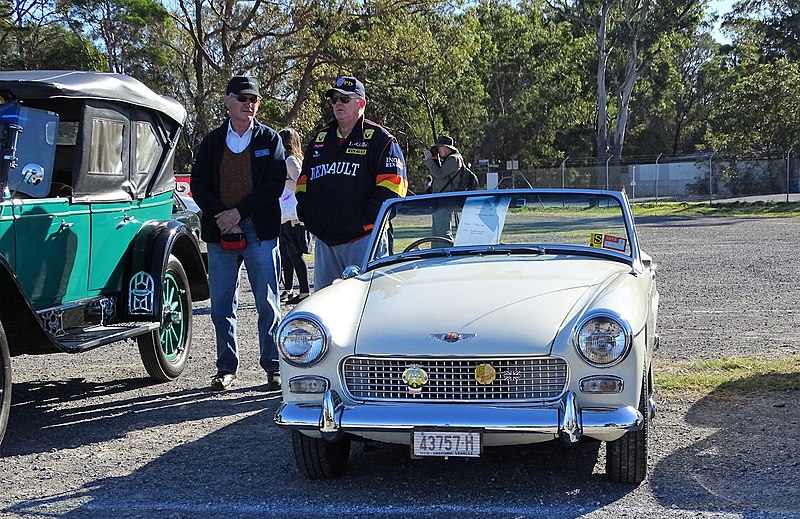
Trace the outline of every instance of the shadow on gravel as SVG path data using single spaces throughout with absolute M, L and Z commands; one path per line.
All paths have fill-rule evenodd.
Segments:
M 168 392 L 160 390 L 169 386 L 157 384 L 146 378 L 123 379 L 111 382 L 93 383 L 75 378 L 70 380 L 17 383 L 13 388 L 11 416 L 2 449 L 3 455 L 21 455 L 65 449 L 122 438 L 132 431 L 172 423 L 178 424 L 184 421 L 264 409 L 263 399 L 250 397 L 228 398 L 222 403 L 208 389 L 190 389 Z M 136 392 L 137 397 L 123 398 L 125 392 Z M 142 390 L 152 389 L 152 394 L 141 396 Z M 225 394 L 236 395 L 235 390 Z
M 659 226 L 672 227 L 696 227 L 700 226 L 705 227 L 726 227 L 736 225 L 743 218 L 732 217 L 726 218 L 698 216 L 689 216 L 671 215 L 669 216 L 635 216 L 637 225 L 653 225 L 658 224 Z
M 720 507 L 730 510 L 742 510 L 742 517 L 764 517 L 767 512 L 782 517 L 797 517 L 800 512 L 800 451 L 796 448 L 800 441 L 800 391 L 780 391 L 757 393 L 736 391 L 737 384 L 724 386 L 694 403 L 685 416 L 686 426 L 684 430 L 675 429 L 674 433 L 685 434 L 685 447 L 662 459 L 651 471 L 650 481 L 655 498 L 667 508 L 673 505 L 690 510 L 711 510 Z M 749 386 L 769 387 L 767 378 L 753 377 L 743 382 Z
M 603 474 L 594 472 L 600 443 L 586 443 L 570 449 L 554 443 L 521 447 L 486 448 L 481 459 L 410 460 L 406 446 L 355 443 L 348 473 L 341 480 L 309 482 L 298 472 L 291 451 L 290 433 L 272 424 L 274 407 L 265 411 L 249 416 L 193 442 L 178 446 L 126 476 L 99 479 L 69 493 L 19 503 L 6 511 L 19 514 L 45 514 L 51 510 L 61 510 L 58 516 L 68 518 L 99 517 L 291 517 L 554 517 L 579 517 L 618 500 L 635 488 L 608 483 Z

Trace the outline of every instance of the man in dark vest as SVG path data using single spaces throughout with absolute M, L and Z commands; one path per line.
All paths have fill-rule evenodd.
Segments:
M 217 355 L 217 373 L 212 377 L 211 390 L 227 390 L 234 384 L 239 364 L 239 356 L 236 329 L 241 266 L 245 265 L 255 301 L 258 318 L 260 364 L 267 374 L 267 390 L 280 389 L 280 377 L 275 334 L 280 317 L 278 282 L 280 263 L 277 240 L 280 230 L 280 213 L 279 200 L 286 176 L 285 154 L 281 139 L 273 129 L 257 121 L 255 116 L 260 104 L 259 84 L 253 77 L 235 76 L 228 82 L 224 101 L 229 117 L 225 123 L 208 134 L 199 146 L 191 178 L 192 195 L 202 212 L 201 237 L 207 243 L 209 284 L 211 293 L 211 316 L 215 328 Z

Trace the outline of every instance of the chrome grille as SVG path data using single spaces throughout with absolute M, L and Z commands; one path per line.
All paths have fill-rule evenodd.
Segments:
M 502 401 L 551 400 L 561 395 L 567 383 L 567 365 L 563 359 L 550 357 L 504 358 L 477 358 L 443 359 L 403 357 L 399 358 L 367 357 L 350 357 L 343 363 L 343 376 L 347 391 L 355 398 L 365 400 L 465 401 Z M 402 379 L 403 372 L 410 366 L 417 364 L 429 375 L 419 394 L 411 394 Z M 475 367 L 483 363 L 490 364 L 498 373 L 492 383 L 485 385 L 479 384 L 475 377 Z

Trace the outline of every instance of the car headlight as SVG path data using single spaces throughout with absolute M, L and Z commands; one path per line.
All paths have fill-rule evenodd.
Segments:
M 321 325 L 315 320 L 307 316 L 298 316 L 283 324 L 278 334 L 278 347 L 285 360 L 292 365 L 301 366 L 307 366 L 313 364 L 321 359 L 327 350 L 327 334 Z
M 613 365 L 625 357 L 631 344 L 632 336 L 630 327 L 626 321 L 609 311 L 591 313 L 580 321 L 573 335 L 573 340 L 578 351 L 589 364 L 604 367 Z

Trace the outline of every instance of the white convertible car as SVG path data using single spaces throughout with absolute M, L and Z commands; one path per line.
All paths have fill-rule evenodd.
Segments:
M 571 445 L 586 438 L 607 442 L 606 473 L 612 481 L 637 484 L 647 476 L 649 422 L 654 418 L 652 356 L 658 345 L 656 322 L 659 297 L 655 281 L 655 264 L 639 247 L 630 207 L 624 192 L 542 189 L 462 192 L 395 199 L 384 204 L 362 264 L 347 268 L 340 280 L 303 301 L 286 316 L 278 331 L 284 399 L 275 416 L 276 423 L 291 430 L 297 466 L 311 479 L 326 479 L 342 475 L 347 467 L 352 439 L 408 444 L 411 457 L 480 457 L 485 447 L 563 440 Z

